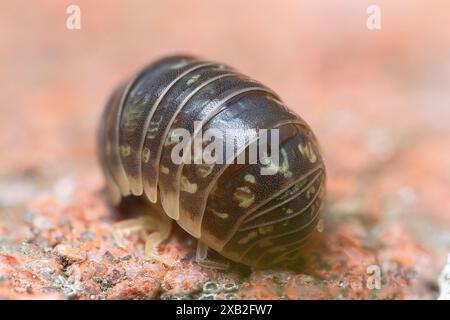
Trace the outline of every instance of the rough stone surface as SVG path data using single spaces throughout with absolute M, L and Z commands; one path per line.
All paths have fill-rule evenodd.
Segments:
M 365 28 L 367 1 L 352 2 L 343 6 L 323 1 L 300 2 L 292 1 L 274 6 L 272 1 L 260 1 L 254 6 L 236 0 L 215 2 L 155 1 L 144 5 L 139 1 L 76 1 L 82 11 L 82 29 L 71 31 L 65 27 L 67 1 L 60 1 L 39 5 L 21 1 L 4 2 L 0 14 L 0 88 L 0 252 L 0 299 L 435 299 L 440 295 L 438 281 L 441 272 L 441 289 L 448 285 L 444 268 L 450 248 L 450 86 L 448 3 L 378 1 L 382 11 L 382 30 L 372 31 Z M 145 63 L 162 55 L 175 52 L 186 52 L 226 62 L 262 81 L 278 92 L 290 107 L 310 123 L 322 144 L 328 171 L 328 200 L 321 229 L 305 249 L 303 262 L 294 270 L 253 270 L 237 266 L 226 272 L 202 268 L 193 261 L 196 241 L 177 227 L 159 252 L 178 261 L 171 267 L 144 259 L 143 243 L 135 233 L 127 236 L 121 248 L 112 239 L 113 224 L 122 219 L 109 204 L 103 192 L 104 184 L 95 155 L 95 134 L 103 104 L 114 86 Z M 373 281 L 379 270 L 382 282 Z
M 447 264 L 442 271 L 439 279 L 440 293 L 439 298 L 437 299 L 444 300 L 450 300 L 450 253 L 448 257 L 448 262 Z

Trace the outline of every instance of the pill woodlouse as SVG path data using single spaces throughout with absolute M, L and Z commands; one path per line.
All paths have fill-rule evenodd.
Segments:
M 112 94 L 104 111 L 99 137 L 99 154 L 108 189 L 114 203 L 118 204 L 122 199 L 131 196 L 147 199 L 160 215 L 153 223 L 168 216 L 200 241 L 196 259 L 205 262 L 207 249 L 212 249 L 228 259 L 251 266 L 265 267 L 283 264 L 296 259 L 300 248 L 313 233 L 317 225 L 325 194 L 325 169 L 316 138 L 308 125 L 301 118 L 286 107 L 277 94 L 263 85 L 239 73 L 230 67 L 219 63 L 199 60 L 189 56 L 171 56 L 159 60 L 146 67 Z M 194 137 L 212 128 L 221 131 L 232 129 L 279 129 L 279 161 L 274 174 L 268 175 L 261 174 L 261 168 L 272 163 L 177 164 L 172 161 L 171 156 L 175 143 L 171 136 L 174 128 L 184 128 Z M 152 226 L 157 235 L 150 239 L 152 251 L 171 232 L 158 233 L 158 227 Z M 238 153 L 247 150 L 253 142 L 245 139 L 237 142 L 235 147 Z M 203 125 L 199 129 L 193 125 L 197 120 Z

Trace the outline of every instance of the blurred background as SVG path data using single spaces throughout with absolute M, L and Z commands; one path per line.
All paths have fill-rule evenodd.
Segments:
M 232 0 L 222 1 L 36 1 L 1 1 L 0 22 L 0 211 L 23 205 L 46 190 L 61 195 L 85 182 L 103 184 L 96 158 L 96 131 L 102 109 L 113 88 L 149 61 L 167 54 L 186 53 L 224 62 L 259 80 L 273 89 L 312 126 L 322 145 L 328 170 L 328 214 L 330 221 L 352 221 L 345 228 L 387 239 L 382 246 L 394 246 L 389 254 L 400 264 L 428 269 L 424 277 L 432 284 L 445 263 L 450 244 L 450 1 L 367 1 L 363 0 L 303 1 Z M 67 8 L 72 3 L 81 8 L 81 30 L 66 29 Z M 381 8 L 381 30 L 369 30 L 366 25 L 369 15 L 366 10 L 373 3 Z M 431 284 L 429 297 L 436 296 L 436 287 Z M 359 259 L 353 252 L 347 252 L 349 259 Z M 383 260 L 383 252 L 376 252 L 378 261 Z

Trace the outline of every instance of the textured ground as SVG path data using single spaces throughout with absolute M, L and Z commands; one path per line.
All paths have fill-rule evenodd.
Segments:
M 82 30 L 70 31 L 65 28 L 67 1 L 32 3 L 25 1 L 3 2 L 0 14 L 0 88 L 0 298 L 155 299 L 191 298 L 298 299 L 433 299 L 439 296 L 438 279 L 450 251 L 450 147 L 450 37 L 447 17 L 450 5 L 437 1 L 377 1 L 382 10 L 382 30 L 370 31 L 365 27 L 367 2 L 291 1 L 276 4 L 272 1 L 255 1 L 249 4 L 237 1 L 150 1 L 145 7 L 141 1 L 77 1 L 82 13 Z M 186 52 L 226 62 L 262 81 L 277 91 L 292 108 L 311 124 L 322 144 L 328 171 L 328 199 L 322 232 L 311 242 L 303 263 L 296 271 L 278 270 L 253 271 L 236 267 L 227 273 L 200 268 L 193 260 L 195 241 L 179 229 L 159 250 L 179 261 L 174 267 L 168 267 L 143 259 L 143 244 L 134 234 L 127 238 L 123 248 L 116 247 L 111 236 L 112 224 L 119 220 L 102 193 L 104 184 L 95 156 L 95 132 L 103 104 L 112 88 L 122 79 L 150 60 L 166 53 Z M 381 289 L 370 289 L 373 266 L 381 271 Z

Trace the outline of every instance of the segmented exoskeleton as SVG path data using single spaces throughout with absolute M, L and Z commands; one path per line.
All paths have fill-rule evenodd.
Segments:
M 206 259 L 206 248 L 211 248 L 228 259 L 251 266 L 264 267 L 282 264 L 297 258 L 300 248 L 313 233 L 317 225 L 325 194 L 325 168 L 315 136 L 305 121 L 286 107 L 278 95 L 268 88 L 223 64 L 201 60 L 188 56 L 171 56 L 157 61 L 146 67 L 112 94 L 103 115 L 99 137 L 99 153 L 109 192 L 116 205 L 125 197 L 141 197 L 156 205 L 157 211 L 174 220 L 191 235 L 199 239 L 199 259 Z M 180 142 L 175 133 L 179 128 L 190 134 L 191 139 L 187 141 L 186 150 L 192 150 L 195 138 L 213 129 L 219 132 L 271 129 L 278 129 L 278 163 L 273 163 L 269 158 L 252 164 L 247 154 L 261 139 L 260 134 L 250 138 L 235 137 L 234 145 L 235 157 L 244 155 L 244 163 L 219 162 L 207 163 L 196 161 L 177 163 L 173 161 L 173 151 Z M 166 229 L 165 236 L 153 237 L 152 250 L 169 234 Z M 273 170 L 273 174 L 261 174 L 264 168 Z M 266 140 L 267 151 L 272 142 Z

